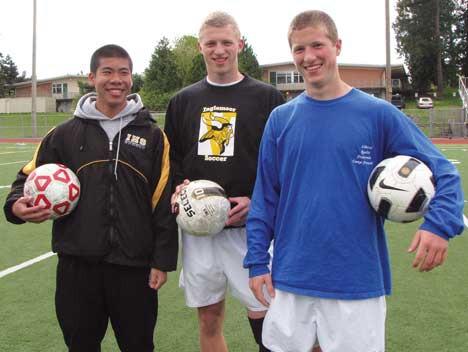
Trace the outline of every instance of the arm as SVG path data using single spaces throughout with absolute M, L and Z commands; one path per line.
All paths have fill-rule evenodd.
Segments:
M 154 168 L 154 173 L 159 176 L 156 180 L 156 185 L 152 196 L 153 208 L 152 218 L 153 232 L 155 237 L 153 253 L 151 263 L 152 270 L 149 278 L 150 286 L 156 289 L 160 287 L 165 282 L 166 278 L 165 272 L 176 270 L 177 265 L 178 247 L 178 235 L 176 222 L 171 210 L 171 190 L 172 186 L 169 162 L 169 144 L 167 139 L 164 134 L 160 130 L 161 136 L 160 145 L 156 152 Z
M 31 202 L 32 198 L 27 198 L 23 196 L 24 184 L 28 176 L 40 165 L 52 162 L 60 162 L 58 157 L 51 146 L 51 140 L 53 135 L 52 130 L 49 133 L 38 146 L 31 161 L 18 171 L 16 178 L 6 199 L 4 206 L 4 211 L 6 220 L 14 224 L 22 224 L 26 222 L 40 223 L 50 218 L 51 212 L 45 209 L 41 206 L 32 206 Z
M 226 224 L 228 226 L 243 226 L 246 222 L 250 206 L 251 201 L 249 197 L 232 197 L 228 200 L 234 205 L 229 214 L 229 218 Z M 278 106 L 285 102 L 284 98 L 278 90 L 272 87 L 270 93 L 265 100 L 266 105 L 265 110 L 270 114 L 273 109 Z
M 164 131 L 168 139 L 171 146 L 170 151 L 170 160 L 173 178 L 173 183 L 174 187 L 183 183 L 184 181 L 183 173 L 182 162 L 184 156 L 183 152 L 180 134 L 180 121 L 178 121 L 182 118 L 182 114 L 176 108 L 181 104 L 176 102 L 177 97 L 173 97 L 170 101 L 166 113 L 166 117 L 165 122 Z
M 276 139 L 274 132 L 274 121 L 270 118 L 265 129 L 260 147 L 259 160 L 256 180 L 247 223 L 247 244 L 248 250 L 244 262 L 244 267 L 249 268 L 250 285 L 254 293 L 259 301 L 266 305 L 267 300 L 263 295 L 263 287 L 265 284 L 270 296 L 274 294 L 272 282 L 268 266 L 270 261 L 270 256 L 268 252 L 269 247 L 274 235 L 274 229 L 280 192 L 279 172 L 277 162 Z
M 448 240 L 461 233 L 464 229 L 463 212 L 464 199 L 459 175 L 454 165 L 446 159 L 425 135 L 415 126 L 411 120 L 405 117 L 400 118 L 399 123 L 395 123 L 389 146 L 388 153 L 392 155 L 401 154 L 411 155 L 424 162 L 432 170 L 436 184 L 436 193 L 430 203 L 422 224 L 416 233 L 408 251 L 417 253 L 413 262 L 413 266 L 421 271 L 428 271 L 443 264 L 447 256 Z

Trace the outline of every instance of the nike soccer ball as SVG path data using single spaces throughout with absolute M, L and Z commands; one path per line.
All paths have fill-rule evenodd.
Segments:
M 382 216 L 389 220 L 399 222 L 411 222 L 418 219 L 424 215 L 430 201 L 435 193 L 435 184 L 432 172 L 425 164 L 413 157 L 401 155 L 386 159 L 379 163 L 372 172 L 368 182 L 368 197 L 373 208 Z
M 24 185 L 24 196 L 33 197 L 33 206 L 42 205 L 47 209 L 52 209 L 52 219 L 56 219 L 70 213 L 76 207 L 80 194 L 80 183 L 76 175 L 70 169 L 63 165 L 50 163 L 42 165 L 35 169 L 28 177 Z
M 210 236 L 218 233 L 223 229 L 228 218 L 228 214 L 230 210 L 230 203 L 226 196 L 224 189 L 216 183 L 208 180 L 197 180 L 191 182 L 180 192 L 176 201 L 178 206 L 178 213 L 176 220 L 181 229 L 187 233 L 196 236 Z

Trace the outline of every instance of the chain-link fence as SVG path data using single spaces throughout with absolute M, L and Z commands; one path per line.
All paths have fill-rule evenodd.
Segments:
M 464 138 L 468 137 L 467 120 L 466 112 L 461 108 L 439 108 L 437 109 L 405 109 L 404 113 L 413 120 L 426 135 L 431 138 Z
M 54 113 L 50 114 L 44 113 L 38 114 L 36 118 L 35 135 L 34 134 L 31 114 L 23 113 L 25 114 L 0 114 L 0 139 L 17 138 L 32 138 L 36 137 L 41 138 L 54 127 L 67 119 L 71 118 L 71 114 L 67 113 Z M 151 112 L 156 121 L 159 126 L 164 126 L 164 120 L 165 112 Z
M 438 108 L 436 109 L 407 109 L 403 110 L 405 114 L 411 118 L 423 131 L 430 138 L 468 138 L 468 117 L 462 108 Z M 0 138 L 33 138 L 33 129 L 31 119 L 31 114 L 14 114 L 6 115 L 0 114 Z M 71 117 L 68 113 L 55 113 L 53 114 L 38 114 L 36 121 L 36 137 L 42 137 L 52 128 L 61 122 Z M 160 127 L 164 126 L 164 112 L 151 112 Z

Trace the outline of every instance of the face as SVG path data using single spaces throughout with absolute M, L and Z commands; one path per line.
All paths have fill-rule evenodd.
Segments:
M 238 67 L 238 61 L 237 57 L 239 52 L 243 49 L 244 43 L 236 34 L 231 25 L 223 27 L 214 27 L 208 26 L 203 29 L 200 35 L 199 44 L 199 48 L 204 58 L 209 79 L 218 83 L 229 83 L 237 80 L 239 72 Z
M 94 86 L 97 93 L 96 108 L 108 117 L 113 117 L 125 107 L 127 103 L 126 97 L 131 92 L 132 82 L 132 76 L 130 68 L 129 59 L 113 57 L 111 58 L 100 58 L 98 67 L 96 73 L 90 73 L 88 77 L 90 83 Z
M 340 81 L 336 58 L 340 54 L 341 46 L 341 41 L 339 40 L 335 43 L 328 37 L 326 29 L 321 25 L 316 27 L 309 27 L 293 32 L 291 36 L 291 47 L 293 59 L 297 69 L 301 73 L 304 78 L 308 92 L 315 91 L 326 90 L 337 85 Z

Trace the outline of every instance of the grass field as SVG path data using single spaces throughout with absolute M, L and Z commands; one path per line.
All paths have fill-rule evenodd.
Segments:
M 387 352 L 425 352 L 429 351 L 464 352 L 468 351 L 468 311 L 467 307 L 468 289 L 468 236 L 460 236 L 451 242 L 448 259 L 445 265 L 429 273 L 418 273 L 410 267 L 414 255 L 405 253 L 418 224 L 402 224 L 387 223 L 388 240 L 392 257 L 393 281 L 393 295 L 388 298 L 387 331 Z M 29 267 L 0 278 L 0 352 L 52 352 L 65 350 L 60 330 L 56 321 L 54 306 L 54 293 L 56 257 L 53 256 Z M 156 350 L 162 352 L 198 352 L 198 342 L 196 312 L 185 307 L 182 291 L 178 287 L 178 272 L 170 274 L 169 281 L 160 293 L 160 311 L 155 339 Z M 7 223 L 2 215 L 0 222 L 0 272 L 11 267 L 50 251 L 50 223 L 38 225 L 28 224 L 17 226 Z M 227 308 L 227 320 L 225 326 L 226 338 L 231 352 L 256 352 L 244 310 L 238 302 L 229 298 Z M 4 200 L 17 170 L 31 157 L 35 146 L 31 144 L 0 144 L 0 198 Z M 439 146 L 447 157 L 454 160 L 464 180 L 468 180 L 468 146 L 456 145 Z M 103 352 L 118 351 L 110 326 L 109 331 L 103 343 Z M 464 181 L 464 192 L 468 195 L 468 181 Z
M 14 114 L 0 114 L 0 138 L 28 138 L 33 137 L 32 122 L 31 113 L 16 113 Z M 53 127 L 65 120 L 71 118 L 72 114 L 70 113 L 38 113 L 36 119 L 36 137 L 42 137 Z M 152 114 L 159 126 L 163 126 L 164 122 L 164 113 L 154 112 Z

